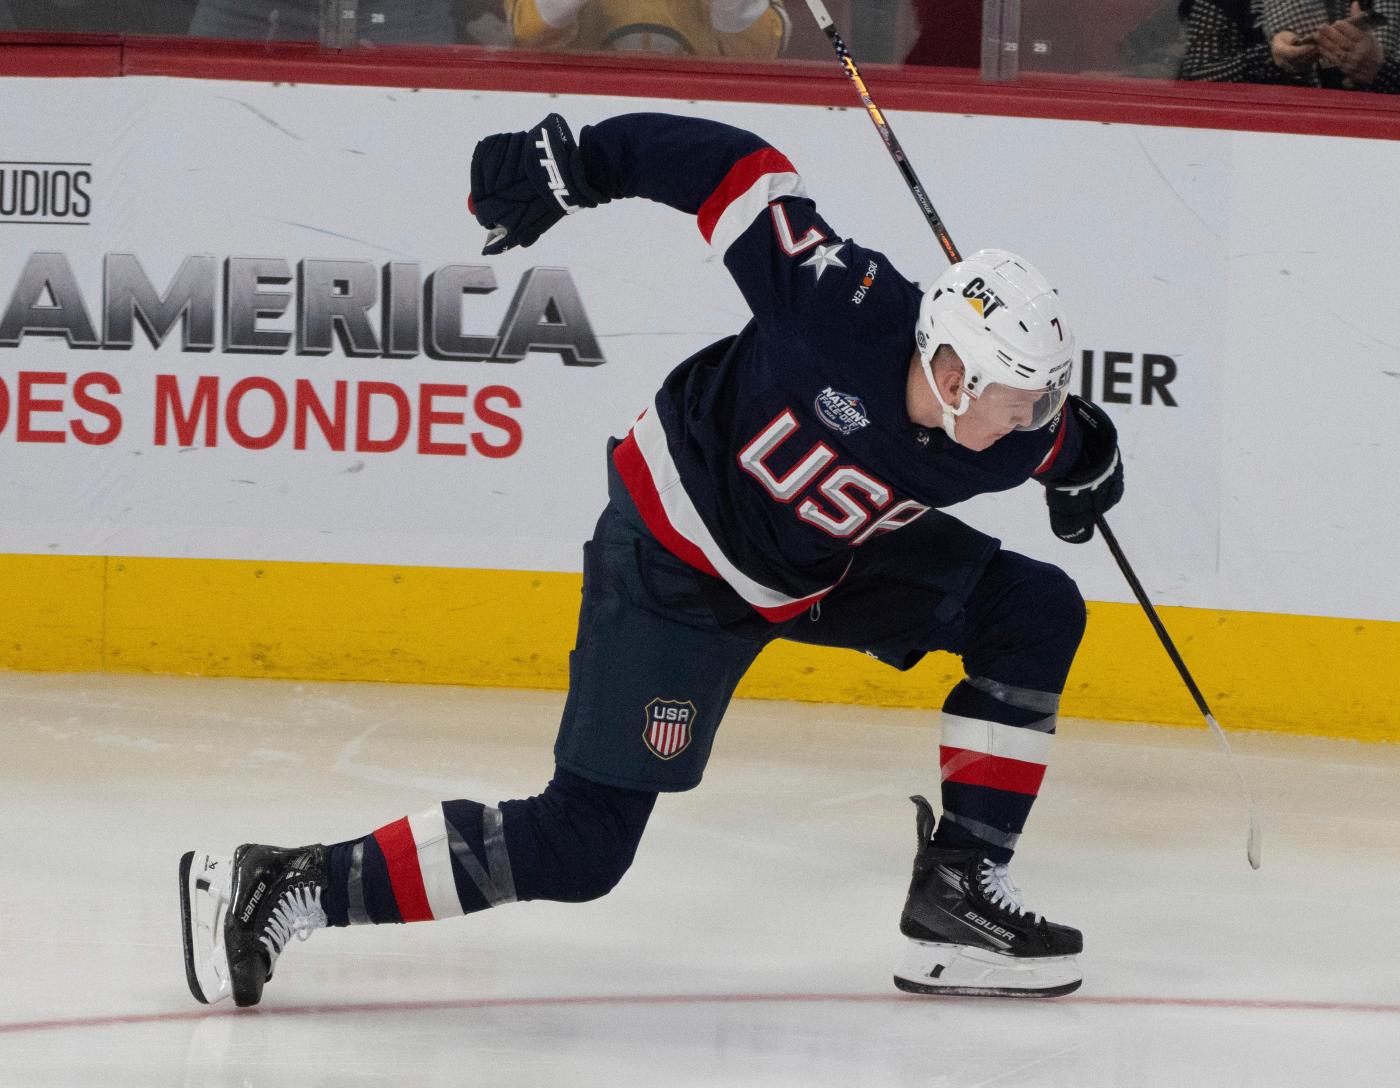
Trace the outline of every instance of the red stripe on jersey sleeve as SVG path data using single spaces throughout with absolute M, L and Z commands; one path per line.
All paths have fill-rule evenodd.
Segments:
M 966 785 L 986 787 L 1031 796 L 1037 796 L 1046 771 L 1044 765 L 940 745 L 940 760 L 943 780 Z
M 1039 476 L 1048 471 L 1055 462 L 1062 448 L 1068 426 L 1068 410 L 1062 410 L 1060 426 L 1051 449 L 1039 466 L 1035 469 L 1033 475 Z
M 717 188 L 704 202 L 697 213 L 697 224 L 706 242 L 710 242 L 719 219 L 733 202 L 745 193 L 764 175 L 776 173 L 796 173 L 796 169 L 787 157 L 770 146 L 752 153 L 736 162 Z
M 384 856 L 394 896 L 403 922 L 434 920 L 427 896 L 419 864 L 417 849 L 409 822 L 406 817 L 374 831 L 374 837 Z

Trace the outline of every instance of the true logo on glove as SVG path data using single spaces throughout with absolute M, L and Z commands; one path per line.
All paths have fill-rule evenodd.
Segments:
M 534 145 L 542 151 L 540 163 L 547 173 L 549 186 L 557 202 L 566 214 L 572 214 L 580 209 L 569 203 L 566 198 L 571 196 L 562 175 L 549 140 L 548 132 L 541 128 L 540 138 Z

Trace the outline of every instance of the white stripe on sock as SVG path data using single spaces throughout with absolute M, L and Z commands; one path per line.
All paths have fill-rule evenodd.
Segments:
M 463 915 L 463 911 L 457 891 L 453 872 L 451 852 L 442 805 L 438 804 L 426 812 L 408 817 L 416 848 L 419 867 L 430 908 L 435 919 Z
M 1052 735 L 1034 730 L 951 714 L 945 711 L 941 714 L 942 730 L 941 745 L 1041 765 L 1048 765 Z

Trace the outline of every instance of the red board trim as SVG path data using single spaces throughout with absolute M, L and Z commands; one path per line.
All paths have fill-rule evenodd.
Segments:
M 342 53 L 322 50 L 310 43 L 263 43 L 86 35 L 0 34 L 0 76 L 68 77 L 138 75 L 255 81 L 560 93 L 796 104 L 860 108 L 854 92 L 834 60 L 767 63 L 533 53 L 466 46 L 373 49 Z M 873 65 L 864 66 L 870 91 L 883 109 L 1387 139 L 1400 139 L 1400 100 L 1379 94 L 1297 88 L 1156 81 L 1118 77 L 1030 76 L 1013 83 L 985 83 L 969 70 Z

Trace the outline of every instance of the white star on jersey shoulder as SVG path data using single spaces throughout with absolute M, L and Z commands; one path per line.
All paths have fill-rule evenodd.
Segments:
M 832 266 L 843 269 L 847 267 L 836 254 L 843 248 L 845 241 L 829 245 L 818 245 L 812 256 L 802 263 L 802 267 L 813 267 L 815 271 L 815 277 L 818 282 L 826 268 Z

